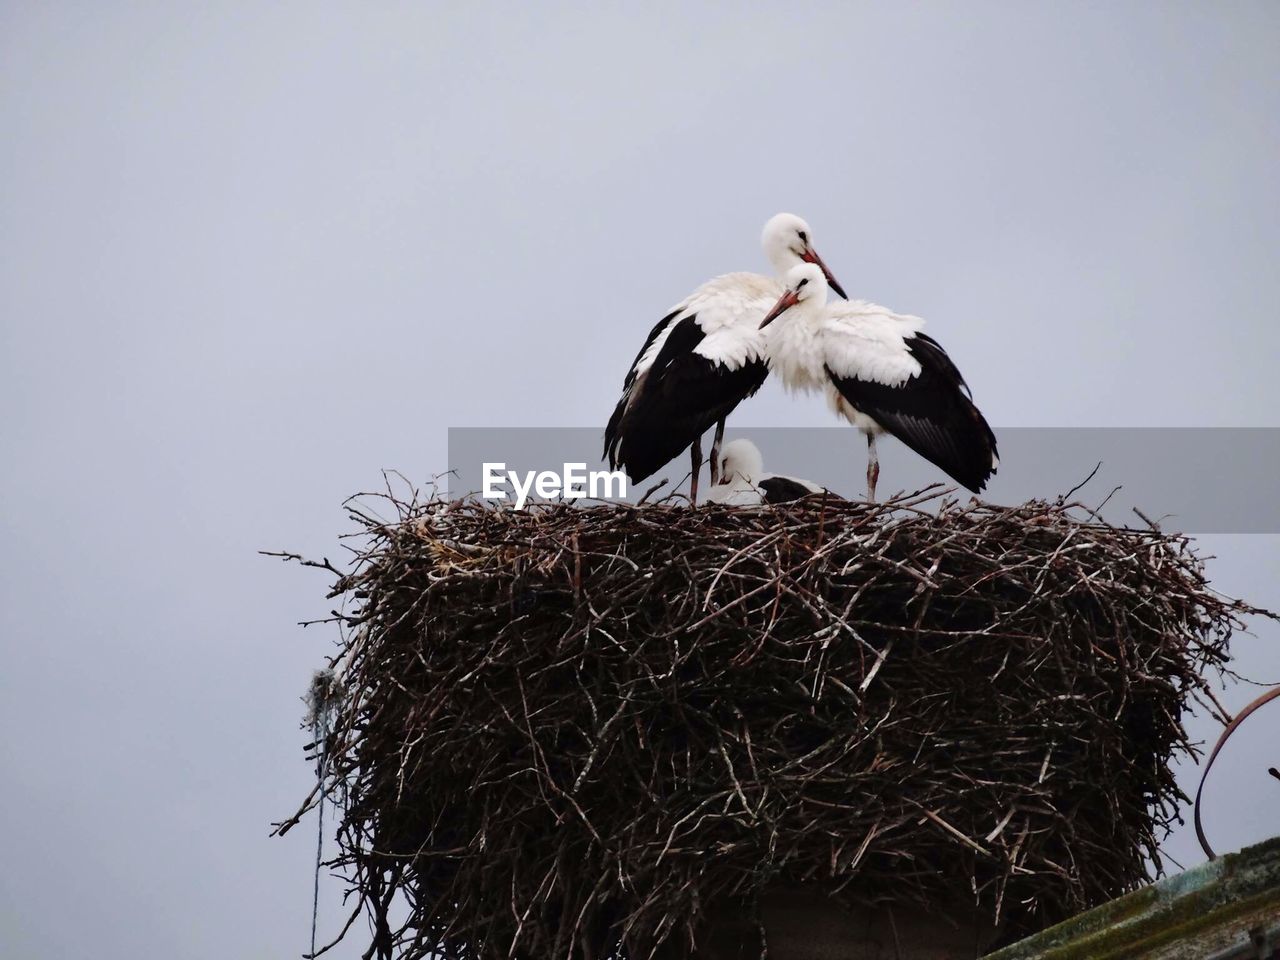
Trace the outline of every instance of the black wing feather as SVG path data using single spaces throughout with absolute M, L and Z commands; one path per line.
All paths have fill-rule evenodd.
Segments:
M 809 495 L 815 492 L 805 485 L 786 477 L 778 476 L 773 476 L 757 481 L 757 487 L 762 491 L 764 502 L 773 504 L 793 501 Z
M 676 316 L 680 311 L 676 310 L 659 320 L 649 333 L 629 369 L 624 379 L 622 395 L 611 414 L 605 430 L 603 456 L 609 463 L 611 469 L 617 469 L 616 452 L 621 439 L 620 432 L 621 421 L 629 403 L 638 375 L 636 369 L 641 359 L 659 335 Z
M 743 400 L 756 392 L 767 376 L 767 366 L 763 360 L 752 361 L 735 370 L 692 352 L 706 336 L 694 314 L 677 320 L 650 368 L 635 380 L 613 413 L 606 430 L 605 447 L 612 468 L 624 467 L 633 483 L 644 480 L 681 453 L 712 426 L 725 417 Z
M 949 356 L 937 341 L 925 333 L 917 332 L 913 339 L 922 353 L 927 352 L 940 373 L 944 376 L 954 381 L 971 399 L 972 393 L 960 372 Z
M 921 366 L 921 372 L 902 385 L 890 386 L 854 377 L 839 377 L 828 368 L 827 373 L 843 397 L 859 411 L 872 418 L 887 431 L 971 491 L 980 492 L 994 473 L 998 456 L 995 435 L 985 419 L 968 395 L 967 385 L 953 362 L 937 342 L 922 333 L 904 340 L 907 348 Z
M 678 314 L 680 310 L 676 310 L 663 317 L 650 331 L 644 343 L 638 352 L 624 380 L 624 392 L 631 387 L 637 376 L 636 369 L 641 359 L 662 331 Z

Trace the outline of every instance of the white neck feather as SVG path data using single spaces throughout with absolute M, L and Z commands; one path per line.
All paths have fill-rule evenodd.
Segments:
M 807 236 L 810 228 L 802 219 L 791 214 L 781 213 L 771 218 L 765 225 L 761 237 L 762 247 L 767 258 L 779 277 L 798 264 L 804 262 L 800 256 L 801 242 L 798 236 L 802 230 Z
M 766 351 L 770 369 L 780 378 L 787 389 L 793 391 L 821 391 L 827 387 L 828 379 L 825 370 L 825 357 L 821 335 L 825 314 L 825 303 L 817 297 L 802 299 L 766 328 Z

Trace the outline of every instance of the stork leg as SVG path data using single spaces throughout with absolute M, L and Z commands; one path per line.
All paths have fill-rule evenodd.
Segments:
M 701 437 L 698 437 L 691 446 L 691 461 L 692 465 L 690 495 L 691 506 L 696 506 L 700 472 L 703 460 L 701 445 Z
M 867 432 L 868 453 L 867 476 L 867 498 L 869 502 L 874 502 L 876 498 L 876 488 L 880 470 L 876 445 L 876 440 L 874 432 Z
M 725 422 L 722 418 L 717 424 L 710 454 L 710 482 L 713 487 L 720 481 L 720 453 L 725 426 Z

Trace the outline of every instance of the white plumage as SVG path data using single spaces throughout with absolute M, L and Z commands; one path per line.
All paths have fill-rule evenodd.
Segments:
M 874 498 L 879 469 L 874 439 L 879 432 L 891 433 L 967 487 L 979 492 L 998 465 L 995 437 L 968 394 L 968 388 L 955 365 L 937 343 L 921 331 L 925 322 L 919 317 L 898 314 L 866 301 L 827 304 L 827 284 L 823 272 L 803 263 L 788 271 L 785 290 L 760 326 L 766 329 L 766 350 L 769 366 L 791 390 L 823 392 L 832 408 L 867 435 L 869 456 L 867 476 L 869 498 Z
M 907 350 L 906 341 L 921 331 L 924 321 L 919 317 L 895 314 L 887 309 L 865 301 L 855 301 L 847 304 L 827 304 L 822 330 L 826 353 L 826 365 L 838 375 L 871 380 L 890 386 L 899 386 L 921 373 L 921 363 Z
M 762 504 L 787 502 L 808 494 L 824 492 L 822 487 L 807 480 L 764 472 L 763 458 L 757 446 L 749 439 L 741 438 L 726 443 L 721 454 L 720 480 L 710 488 L 705 499 L 709 502 L 738 506 L 757 506 Z
M 720 442 L 726 416 L 745 398 L 754 394 L 769 372 L 760 322 L 783 291 L 780 281 L 754 273 L 738 272 L 722 275 L 708 281 L 680 302 L 653 328 L 624 379 L 623 391 L 605 431 L 605 455 L 613 469 L 624 468 L 634 483 L 649 477 L 688 446 L 692 459 L 691 499 L 696 503 L 699 472 L 702 460 L 701 437 L 710 426 L 716 426 L 712 460 L 712 481 L 717 480 Z M 765 253 L 779 276 L 797 264 L 812 263 L 844 295 L 813 248 L 807 222 L 791 214 L 778 214 L 766 223 L 761 239 Z
M 669 310 L 659 331 L 634 364 L 631 372 L 638 378 L 649 370 L 675 326 L 683 319 L 694 316 L 705 337 L 691 352 L 713 362 L 722 364 L 732 370 L 764 357 L 764 336 L 759 329 L 759 322 L 777 300 L 783 289 L 781 281 L 750 272 L 735 272 L 716 277 L 704 283 L 692 294 Z

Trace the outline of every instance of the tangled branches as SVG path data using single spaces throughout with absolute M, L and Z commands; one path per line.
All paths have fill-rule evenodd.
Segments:
M 1225 668 L 1229 636 L 1254 609 L 1213 592 L 1187 540 L 1153 529 L 1117 529 L 1062 501 L 1007 507 L 956 504 L 928 491 L 873 505 L 818 497 L 765 510 L 553 505 L 512 513 L 465 501 L 395 501 L 391 522 L 354 509 L 366 539 L 354 571 L 339 578 L 333 594 L 348 597 L 340 711 L 329 748 L 330 795 L 346 797 L 334 867 L 348 876 L 377 923 L 369 955 L 449 958 L 684 957 L 716 905 L 733 904 L 748 916 L 764 890 L 800 887 L 851 905 L 969 903 L 1015 930 L 1046 925 L 1139 885 L 1181 798 L 1169 764 L 1190 747 L 1180 720 L 1191 699 L 1210 695 L 1204 673 Z M 404 923 L 387 921 L 393 895 L 404 897 Z

